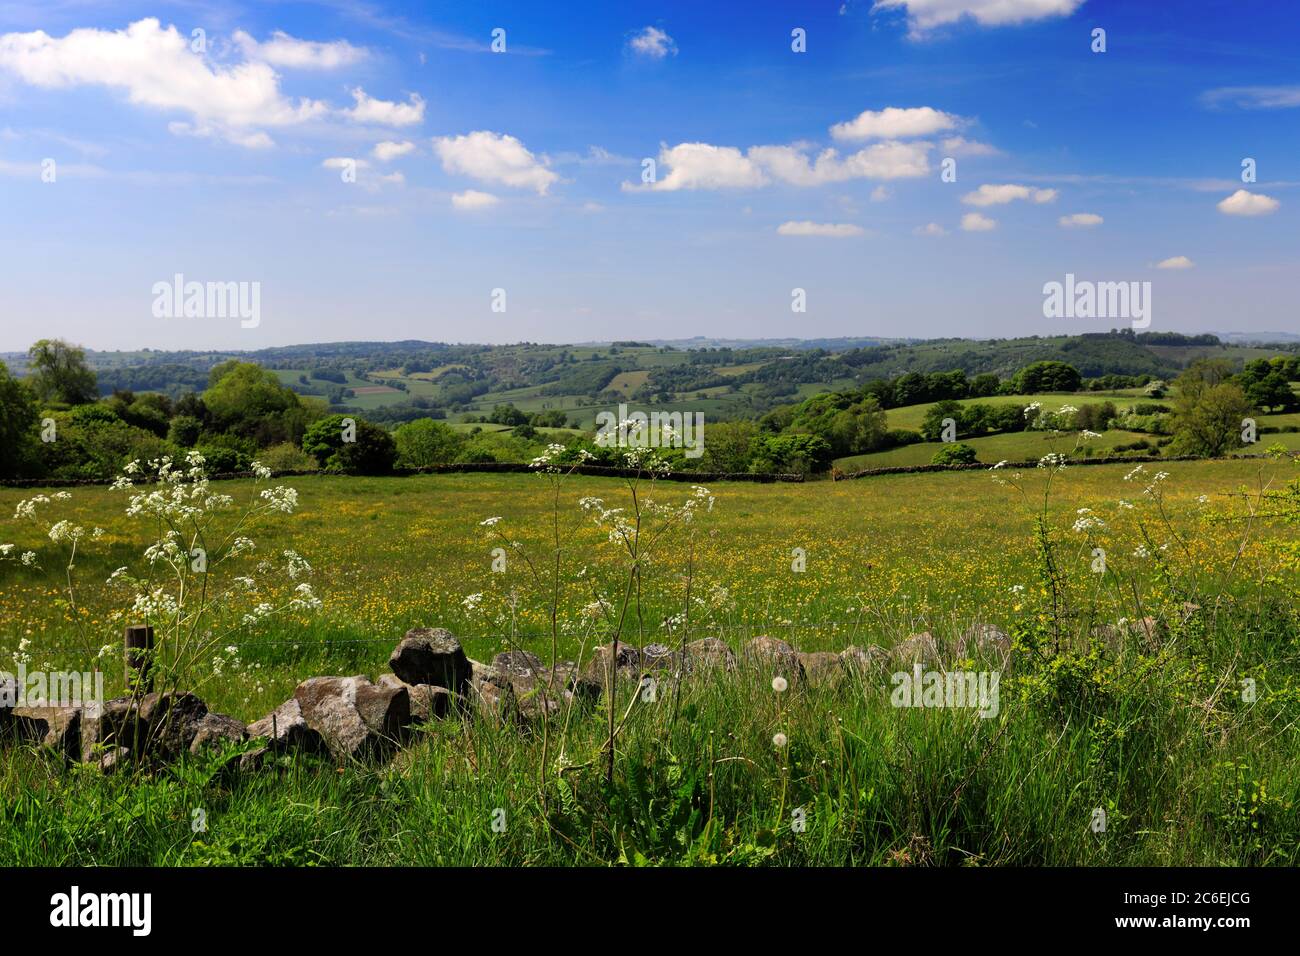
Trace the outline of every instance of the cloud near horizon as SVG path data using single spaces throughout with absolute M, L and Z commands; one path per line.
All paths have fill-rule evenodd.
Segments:
M 1023 185 L 1013 184 L 992 185 L 984 184 L 974 191 L 962 196 L 962 203 L 979 207 L 1001 205 L 1020 200 L 1030 200 L 1037 205 L 1054 201 L 1059 193 L 1054 189 L 1035 189 Z
M 811 236 L 837 238 L 844 238 L 860 236 L 864 234 L 864 230 L 859 226 L 851 224 L 827 223 L 818 223 L 810 221 L 789 221 L 780 225 L 777 229 L 778 234 L 785 236 Z

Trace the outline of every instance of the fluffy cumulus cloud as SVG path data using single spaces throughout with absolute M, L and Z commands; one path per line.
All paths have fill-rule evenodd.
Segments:
M 931 222 L 924 225 L 913 230 L 915 235 L 928 237 L 940 237 L 945 236 L 949 233 L 943 227 L 936 223 Z
M 875 144 L 844 156 L 833 148 L 826 148 L 811 157 L 805 144 L 782 146 L 756 146 L 743 153 L 739 148 L 701 143 L 684 143 L 662 148 L 659 156 L 657 181 L 646 185 L 623 184 L 626 190 L 646 189 L 660 191 L 757 188 L 775 182 L 801 187 L 811 187 L 857 179 L 889 180 L 924 176 L 929 172 L 928 151 L 934 147 L 926 142 L 887 142 Z
M 351 108 L 341 112 L 351 120 L 385 126 L 405 126 L 418 124 L 423 120 L 425 105 L 423 99 L 416 93 L 409 94 L 407 103 L 380 100 L 372 97 L 359 87 L 350 91 L 356 104 Z
M 1049 203 L 1055 200 L 1058 194 L 1055 189 L 1034 189 L 1023 185 L 1011 184 L 985 184 L 962 197 L 962 202 L 968 205 L 986 207 L 1005 204 L 1019 200 L 1030 200 L 1037 204 Z
M 812 187 L 858 179 L 885 181 L 926 176 L 930 172 L 929 157 L 935 143 L 914 138 L 959 127 L 969 121 L 929 107 L 909 108 L 889 107 L 879 111 L 865 111 L 853 119 L 830 127 L 831 137 L 842 142 L 879 140 L 850 152 L 803 142 L 781 145 L 756 145 L 747 149 L 698 142 L 660 148 L 656 181 L 649 183 L 623 183 L 623 189 L 661 191 L 756 188 L 775 182 L 801 187 Z M 872 199 L 886 198 L 886 193 L 876 192 Z
M 458 136 L 440 137 L 433 140 L 435 151 L 442 163 L 445 172 L 469 176 L 480 181 L 533 190 L 544 196 L 551 187 L 560 177 L 529 150 L 516 137 L 484 130 Z
M 286 127 L 328 115 L 328 104 L 310 99 L 291 100 L 281 92 L 275 68 L 263 59 L 224 66 L 190 51 L 190 36 L 183 36 L 173 25 L 163 28 L 156 18 L 137 20 L 123 30 L 77 29 L 58 39 L 41 31 L 0 34 L 0 69 L 28 84 L 44 88 L 64 89 L 90 85 L 121 90 L 131 104 L 160 110 L 188 114 L 189 120 L 171 122 L 168 127 L 175 133 L 221 137 L 246 146 L 268 146 L 272 141 L 262 128 Z
M 408 141 L 384 141 L 377 144 L 372 151 L 372 156 L 382 162 L 387 162 L 405 155 L 409 154 L 415 150 L 415 144 Z
M 496 205 L 500 201 L 498 197 L 489 193 L 471 189 L 459 193 L 453 194 L 451 200 L 453 207 L 457 209 L 470 211 L 484 209 Z
M 809 236 L 839 238 L 848 238 L 862 235 L 864 231 L 861 227 L 852 224 L 820 223 L 809 221 L 787 221 L 777 228 L 778 235 L 787 236 Z
M 232 38 L 247 60 L 263 62 L 274 66 L 302 69 L 333 69 L 354 64 L 365 58 L 367 51 L 363 48 L 356 47 L 343 40 L 321 42 L 298 39 L 277 30 L 268 41 L 260 42 L 244 31 L 236 31 Z
M 922 34 L 937 27 L 948 25 L 968 17 L 983 26 L 1001 26 L 1018 24 L 1054 17 L 1068 16 L 1081 6 L 1085 0 L 875 0 L 872 11 L 889 10 L 905 11 L 912 34 Z
M 863 141 L 875 139 L 889 140 L 931 135 L 957 128 L 963 122 L 960 118 L 930 107 L 908 108 L 889 107 L 879 111 L 865 110 L 854 119 L 833 125 L 830 130 L 831 136 L 838 141 Z
M 972 212 L 964 215 L 961 221 L 961 227 L 963 231 L 972 232 L 986 232 L 995 229 L 997 225 L 996 221 L 979 213 Z
M 628 39 L 628 50 L 636 55 L 658 60 L 677 54 L 677 47 L 674 40 L 662 29 L 652 26 L 647 26 Z
M 1180 255 L 1165 259 L 1157 264 L 1157 269 L 1170 270 L 1184 270 L 1193 268 L 1194 264 L 1188 257 Z
M 748 158 L 779 180 L 797 186 L 814 186 L 854 179 L 888 180 L 924 176 L 929 170 L 927 155 L 933 144 L 922 142 L 886 142 L 874 144 L 842 157 L 834 148 L 823 149 L 812 161 L 800 146 L 757 146 L 749 149 Z
M 1064 228 L 1083 228 L 1099 226 L 1104 222 L 1103 217 L 1097 214 L 1091 213 L 1077 213 L 1063 216 L 1058 219 L 1059 224 Z
M 1244 189 L 1240 189 L 1217 204 L 1218 211 L 1227 215 L 1250 217 L 1272 214 L 1280 205 L 1279 201 L 1271 197 L 1257 193 L 1252 193 Z
M 703 143 L 682 143 L 672 147 L 662 146 L 657 165 L 668 170 L 665 175 L 660 168 L 656 173 L 656 181 L 643 187 L 633 187 L 625 182 L 624 189 L 646 188 L 658 191 L 752 188 L 767 184 L 768 180 L 759 166 L 735 147 L 724 147 Z

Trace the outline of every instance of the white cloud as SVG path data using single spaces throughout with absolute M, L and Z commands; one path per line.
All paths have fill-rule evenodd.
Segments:
M 959 117 L 928 107 L 910 108 L 889 107 L 879 111 L 864 111 L 852 120 L 833 125 L 830 129 L 831 137 L 840 141 L 860 141 L 872 139 L 896 139 L 930 135 L 955 128 L 962 122 Z
M 1091 213 L 1076 213 L 1071 215 L 1062 216 L 1058 219 L 1058 223 L 1064 228 L 1087 227 L 1092 227 L 1101 225 L 1104 221 L 1102 216 Z
M 440 158 L 445 172 L 467 175 L 482 181 L 502 184 L 513 187 L 534 189 L 539 195 L 545 195 L 550 187 L 559 180 L 559 176 L 548 168 L 515 137 L 484 130 L 453 137 L 438 137 L 433 140 L 435 150 Z
M 415 151 L 415 144 L 408 141 L 397 142 L 393 141 L 384 141 L 377 144 L 372 151 L 372 156 L 382 162 L 387 162 Z
M 775 181 L 801 187 L 812 187 L 858 179 L 888 180 L 925 176 L 929 171 L 927 155 L 934 145 L 927 142 L 887 142 L 875 144 L 843 157 L 835 148 L 822 149 L 813 159 L 808 154 L 808 144 L 751 147 L 744 153 L 739 148 L 701 143 L 682 143 L 672 147 L 662 146 L 658 161 L 658 181 L 648 184 L 623 183 L 624 191 L 661 191 L 758 188 Z M 878 190 L 872 195 L 875 202 L 886 195 Z
M 401 126 L 418 124 L 423 120 L 425 104 L 422 98 L 416 93 L 409 93 L 407 104 L 382 100 L 371 97 L 358 87 L 350 92 L 356 102 L 353 108 L 342 110 L 342 114 L 355 121 L 387 126 Z
M 997 224 L 995 220 L 986 217 L 979 213 L 972 212 L 964 215 L 961 221 L 961 227 L 964 231 L 973 232 L 981 232 L 990 231 L 996 228 Z
M 918 227 L 912 231 L 918 236 L 937 237 L 947 236 L 948 232 L 943 227 L 936 223 L 931 222 L 922 227 Z
M 668 175 L 660 175 L 656 182 L 645 187 L 657 191 L 708 189 L 751 188 L 765 185 L 768 181 L 757 164 L 734 147 L 721 147 L 703 143 L 682 143 L 670 148 L 663 146 L 660 153 L 658 164 L 669 169 Z
M 1201 101 L 1207 107 L 1216 108 L 1229 104 L 1244 109 L 1279 109 L 1300 107 L 1300 84 L 1290 86 L 1257 86 L 1225 87 L 1209 90 L 1202 94 Z
M 996 148 L 989 144 L 972 140 L 968 140 L 961 136 L 954 136 L 942 139 L 941 148 L 946 155 L 959 156 L 989 156 L 1000 155 L 1000 151 Z
M 808 221 L 788 221 L 778 226 L 777 233 L 784 236 L 811 236 L 841 238 L 853 237 L 863 235 L 864 231 L 861 227 L 851 224 L 819 223 Z
M 901 143 L 893 141 L 873 144 L 842 158 L 835 148 L 826 148 L 819 153 L 814 161 L 810 161 L 802 146 L 755 146 L 748 151 L 748 157 L 778 180 L 797 186 L 813 186 L 859 178 L 883 180 L 924 176 L 929 172 L 927 155 L 933 144 L 926 142 Z
M 324 160 L 321 164 L 323 168 L 330 169 L 342 169 L 350 167 L 360 169 L 367 168 L 369 164 L 364 159 L 348 157 L 332 157 Z
M 892 197 L 892 191 L 884 185 L 880 185 L 875 187 L 870 195 L 871 202 L 882 202 L 886 201 Z
M 906 10 L 910 31 L 915 35 L 920 35 L 931 29 L 956 22 L 964 17 L 970 17 L 983 26 L 1011 25 L 1058 16 L 1068 16 L 1081 6 L 1084 0 L 875 0 L 873 11 L 893 9 Z
M 654 59 L 661 60 L 670 55 L 676 55 L 678 51 L 674 39 L 663 30 L 653 26 L 647 26 L 629 39 L 628 47 L 633 53 Z
M 1217 207 L 1220 212 L 1228 215 L 1252 217 L 1270 214 L 1280 206 L 1280 202 L 1273 198 L 1262 194 L 1252 193 L 1244 189 L 1239 189 L 1231 195 L 1218 203 Z
M 492 194 L 471 189 L 460 193 L 453 194 L 451 198 L 453 207 L 460 210 L 476 210 L 493 206 L 500 202 L 499 198 Z
M 1010 184 L 993 185 L 985 184 L 962 197 L 962 202 L 968 205 L 983 207 L 1006 204 L 1018 200 L 1031 200 L 1038 205 L 1056 200 L 1058 193 L 1053 189 L 1033 189 L 1024 185 Z
M 233 35 L 234 42 L 243 52 L 247 60 L 258 61 L 281 67 L 307 69 L 333 69 L 354 64 L 365 58 L 368 52 L 363 48 L 355 47 L 344 40 L 325 42 L 309 41 L 296 38 L 277 30 L 268 41 L 260 43 L 245 31 L 236 31 Z
M 775 146 L 753 146 L 743 153 L 739 148 L 700 143 L 684 143 L 660 149 L 658 181 L 646 185 L 623 183 L 626 191 L 652 190 L 657 191 L 757 188 L 775 181 L 801 187 L 811 187 L 857 179 L 889 180 L 923 176 L 930 172 L 926 154 L 934 146 L 927 142 L 880 142 L 843 157 L 835 148 L 822 149 L 813 159 L 807 154 L 807 144 Z
M 143 18 L 123 30 L 76 29 L 59 39 L 40 31 L 0 34 L 0 68 L 33 86 L 57 89 L 99 85 L 124 91 L 130 104 L 189 114 L 190 120 L 168 124 L 174 133 L 221 137 L 249 147 L 271 146 L 271 139 L 261 128 L 289 126 L 324 116 L 330 108 L 324 102 L 302 99 L 294 102 L 281 93 L 277 74 L 270 64 L 254 60 L 226 66 L 190 52 L 190 39 L 171 25 L 164 30 L 156 18 Z
M 1180 255 L 1162 260 L 1155 268 L 1167 270 L 1184 270 L 1193 268 L 1194 264 L 1188 257 Z

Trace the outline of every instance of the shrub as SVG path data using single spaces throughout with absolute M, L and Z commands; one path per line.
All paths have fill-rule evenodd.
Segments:
M 128 462 L 136 459 L 145 460 L 178 455 L 178 449 L 172 444 L 143 429 L 127 424 L 108 411 L 90 412 L 95 406 L 81 406 L 73 412 L 54 414 L 58 438 L 54 442 L 42 443 L 39 450 L 43 463 L 43 471 L 51 477 L 66 479 L 113 477 Z
M 302 442 L 303 451 L 317 459 L 325 470 L 351 474 L 383 474 L 391 472 L 396 455 L 396 450 L 392 436 L 380 427 L 364 420 L 336 414 L 317 421 L 306 430 Z M 344 429 L 347 421 L 353 422 L 354 429 Z M 355 440 L 345 441 L 345 434 Z
M 271 447 L 262 451 L 258 456 L 262 464 L 276 472 L 291 471 L 305 471 L 319 469 L 319 464 L 316 459 L 294 444 L 286 442 Z
M 418 468 L 455 461 L 465 442 L 465 438 L 444 422 L 423 418 L 401 425 L 394 433 L 397 466 L 404 468 Z
M 203 426 L 200 420 L 190 415 L 177 415 L 170 423 L 167 435 L 168 440 L 180 447 L 191 448 L 198 442 Z
M 247 470 L 251 465 L 252 457 L 236 448 L 220 445 L 199 445 L 195 450 L 202 455 L 208 472 L 214 475 Z
M 964 464 L 976 463 L 977 459 L 977 454 L 974 448 L 964 443 L 948 443 L 941 448 L 932 456 L 931 463 L 939 465 Z

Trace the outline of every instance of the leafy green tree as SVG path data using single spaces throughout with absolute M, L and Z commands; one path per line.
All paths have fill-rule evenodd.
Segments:
M 465 443 L 464 438 L 446 423 L 425 418 L 413 421 L 400 426 L 393 435 L 396 449 L 396 464 L 402 468 L 418 468 L 455 461 Z
M 154 393 L 138 395 L 128 390 L 118 390 L 105 402 L 122 420 L 132 425 L 148 430 L 161 438 L 168 433 L 169 421 L 173 413 L 172 403 L 166 395 Z
M 393 438 L 387 431 L 363 419 L 335 414 L 319 420 L 307 428 L 302 440 L 302 449 L 317 459 L 325 470 L 353 474 L 383 474 L 391 472 L 396 452 Z M 347 429 L 344 424 L 350 418 L 355 428 Z M 346 441 L 346 437 L 353 437 L 354 441 Z
M 942 439 L 943 425 L 944 419 L 949 418 L 953 419 L 956 425 L 958 435 L 965 434 L 963 423 L 963 406 L 955 400 L 945 400 L 936 403 L 928 409 L 920 427 L 921 434 L 928 441 L 938 441 Z
M 27 385 L 13 376 L 4 364 L 0 362 L 0 477 L 28 477 L 38 469 L 38 425 L 40 413 L 35 397 Z
M 202 432 L 203 426 L 201 420 L 189 415 L 177 415 L 171 421 L 168 428 L 167 439 L 182 448 L 192 448 L 197 443 Z
M 875 397 L 867 397 L 834 415 L 830 422 L 828 433 L 822 436 L 828 440 L 837 455 L 855 455 L 875 450 L 883 446 L 888 431 L 886 414 Z
M 513 427 L 528 424 L 528 416 L 509 402 L 495 405 L 488 419 L 489 422 Z
M 824 471 L 828 469 L 833 458 L 833 452 L 829 443 L 818 435 L 788 433 L 759 440 L 756 444 L 754 459 L 751 467 L 755 472 L 808 473 Z
M 214 427 L 254 440 L 258 446 L 265 446 L 287 440 L 299 441 L 310 417 L 307 407 L 292 390 L 281 384 L 274 373 L 253 363 L 231 361 L 214 367 L 210 377 L 212 383 L 202 398 Z
M 1047 392 L 1072 392 L 1080 389 L 1082 381 L 1080 373 L 1075 367 L 1060 361 L 1047 360 L 1030 364 L 1021 370 L 1015 377 L 1016 387 L 1020 394 L 1037 394 Z
M 41 401 L 75 405 L 95 402 L 98 396 L 96 376 L 86 363 L 84 350 L 59 339 L 41 339 L 31 346 L 28 353 L 31 372 L 29 379 L 30 387 Z
M 760 433 L 758 423 L 748 420 L 706 424 L 704 432 L 704 450 L 703 459 L 705 470 L 726 473 L 748 473 L 753 457 L 753 443 Z
M 1232 365 L 1224 360 L 1199 360 L 1191 365 L 1176 381 L 1177 394 L 1172 415 L 1173 449 L 1180 454 L 1218 456 L 1241 446 L 1242 421 L 1250 414 L 1252 406 L 1242 388 L 1232 380 Z
M 1298 403 L 1289 383 L 1280 371 L 1271 371 L 1266 375 L 1257 379 L 1246 386 L 1246 396 L 1253 406 L 1266 411 L 1273 409 L 1284 412 Z
M 54 411 L 57 440 L 39 445 L 43 471 L 49 477 L 62 479 L 107 478 L 117 475 L 126 463 L 133 460 L 145 461 L 164 456 L 176 457 L 180 449 L 147 430 L 131 425 L 120 418 L 104 403 L 78 405 L 67 411 Z

